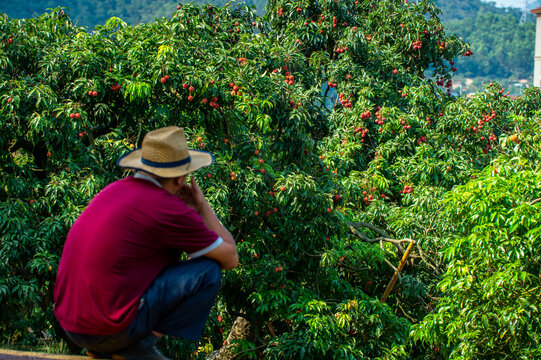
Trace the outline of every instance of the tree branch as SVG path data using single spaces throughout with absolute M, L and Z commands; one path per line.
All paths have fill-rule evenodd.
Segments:
M 385 231 L 369 223 L 361 222 L 354 223 L 350 222 L 346 222 L 350 226 L 350 230 L 363 241 L 369 243 L 373 243 L 380 242 L 380 247 L 382 247 L 382 243 L 383 241 L 395 244 L 396 248 L 400 255 L 403 255 L 405 251 L 400 244 L 404 242 L 411 242 L 414 240 L 408 239 L 396 240 L 391 238 Z M 360 227 L 364 227 L 369 229 L 375 232 L 381 236 L 376 238 L 371 239 L 361 233 L 356 229 Z
M 417 245 L 416 249 L 417 249 L 422 260 L 439 275 L 440 273 L 441 275 L 441 271 L 430 261 L 428 259 L 425 255 L 420 244 L 418 242 Z
M 369 223 L 361 222 L 354 223 L 352 222 L 347 222 L 347 224 L 351 227 L 357 228 L 362 227 L 368 228 L 368 229 L 372 230 L 377 233 L 381 236 L 386 238 L 390 238 L 390 237 L 384 230 L 380 229 L 374 225 Z

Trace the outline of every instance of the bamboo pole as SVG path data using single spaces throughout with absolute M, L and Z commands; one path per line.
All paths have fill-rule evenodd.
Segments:
M 381 303 L 385 303 L 388 296 L 396 283 L 398 279 L 398 273 L 401 272 L 404 266 L 415 243 L 415 241 L 411 241 L 406 250 L 397 268 L 398 272 L 396 270 L 384 293 L 380 301 Z

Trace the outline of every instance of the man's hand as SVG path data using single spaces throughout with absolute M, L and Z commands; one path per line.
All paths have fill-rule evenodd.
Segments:
M 190 185 L 184 184 L 176 194 L 182 200 L 190 207 L 197 211 L 209 229 L 215 231 L 218 236 L 222 238 L 223 242 L 216 248 L 208 252 L 203 256 L 216 260 L 220 265 L 222 269 L 229 270 L 238 266 L 238 255 L 234 239 L 231 234 L 221 223 L 214 213 L 196 182 L 193 175 L 190 180 Z
M 176 195 L 183 200 L 186 204 L 188 206 L 195 210 L 199 213 L 201 213 L 202 207 L 206 204 L 206 200 L 202 191 L 195 181 L 195 177 L 193 175 L 190 180 L 191 186 L 185 183 L 179 190 Z

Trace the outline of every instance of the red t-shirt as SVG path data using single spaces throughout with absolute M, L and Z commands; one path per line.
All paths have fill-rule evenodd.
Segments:
M 172 262 L 177 261 L 181 252 L 200 254 L 215 247 L 221 239 L 214 231 L 209 230 L 198 213 L 189 207 L 180 199 L 148 180 L 129 177 L 109 184 L 94 198 L 73 225 L 67 236 L 58 270 L 55 292 L 55 314 L 63 328 L 74 333 L 93 335 L 108 335 L 117 333 L 125 329 L 136 315 L 140 297 L 163 268 Z

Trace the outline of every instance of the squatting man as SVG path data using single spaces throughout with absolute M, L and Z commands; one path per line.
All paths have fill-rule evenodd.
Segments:
M 208 152 L 189 149 L 182 128 L 171 126 L 147 132 L 141 146 L 118 159 L 119 167 L 136 170 L 135 174 L 109 184 L 96 195 L 74 223 L 67 236 L 58 270 L 55 292 L 55 315 L 69 338 L 76 344 L 85 349 L 88 356 L 121 360 L 168 359 L 155 348 L 156 340 L 164 334 L 196 341 L 200 337 L 220 286 L 222 270 L 234 269 L 238 264 L 238 254 L 234 240 L 230 233 L 220 222 L 206 200 L 193 175 L 188 182 L 187 175 L 213 163 L 213 156 Z M 183 251 L 189 255 L 189 261 L 178 261 Z

